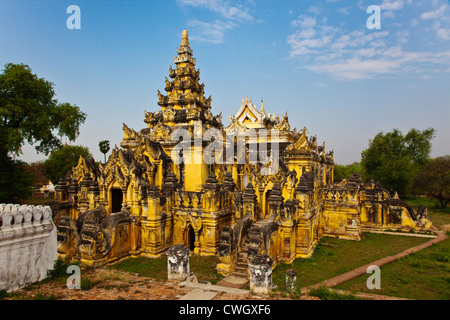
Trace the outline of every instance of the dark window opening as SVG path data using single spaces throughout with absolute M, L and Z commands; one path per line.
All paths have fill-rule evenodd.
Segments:
M 195 233 L 191 225 L 188 226 L 187 235 L 187 244 L 186 244 L 190 251 L 194 251 L 195 247 Z
M 119 189 L 115 188 L 111 190 L 112 206 L 112 213 L 119 212 L 122 210 L 123 194 L 121 189 Z

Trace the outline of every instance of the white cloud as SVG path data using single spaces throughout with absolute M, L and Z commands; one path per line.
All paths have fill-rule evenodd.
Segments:
M 438 37 L 443 40 L 450 40 L 450 29 L 441 28 L 440 23 L 438 21 L 434 23 L 433 28 L 435 30 Z
M 291 51 L 290 56 L 292 57 L 304 55 L 328 45 L 333 37 L 335 32 L 334 28 L 326 26 L 321 26 L 317 29 L 313 28 L 318 24 L 315 18 L 302 15 L 295 20 L 291 22 L 291 26 L 300 28 L 288 37 L 288 43 L 291 47 Z
M 447 8 L 447 5 L 445 4 L 443 5 L 441 5 L 438 9 L 430 11 L 424 12 L 420 17 L 422 20 L 435 19 L 442 17 Z
M 318 6 L 310 6 L 308 10 L 310 12 L 317 15 L 318 14 L 321 12 L 321 8 Z
M 333 75 L 336 78 L 351 80 L 371 78 L 375 75 L 393 73 L 399 66 L 397 62 L 384 59 L 374 59 L 362 60 L 358 57 L 353 57 L 340 62 L 325 64 L 320 64 L 308 66 L 307 69 L 317 73 L 325 73 Z
M 311 28 L 315 26 L 316 24 L 317 23 L 315 18 L 303 15 L 300 15 L 297 20 L 293 20 L 291 23 L 291 26 L 296 27 Z
M 381 10 L 383 19 L 392 19 L 396 18 L 395 10 L 396 11 L 404 9 L 405 4 L 404 0 L 383 0 L 383 1 L 379 6 Z M 407 5 L 412 3 L 410 1 L 406 1 Z
M 382 11 L 382 15 L 383 19 L 389 18 L 394 19 L 395 17 L 395 13 L 392 11 L 388 11 L 384 10 L 386 11 Z
M 397 73 L 413 73 L 419 75 L 441 72 L 435 70 L 447 70 L 450 65 L 450 51 L 434 52 L 425 52 L 410 50 L 405 50 L 404 46 L 407 46 L 411 34 L 409 30 L 402 29 L 396 32 L 385 30 L 375 32 L 364 28 L 348 31 L 327 25 L 326 20 L 317 21 L 316 18 L 302 15 L 290 23 L 295 30 L 286 40 L 291 49 L 289 55 L 292 60 L 296 60 L 302 67 L 315 73 L 326 74 L 338 79 L 353 80 L 395 75 Z M 442 39 L 450 39 L 450 30 L 442 28 L 437 21 L 434 26 L 435 30 Z M 393 10 L 402 6 L 403 1 L 385 1 L 384 4 Z
M 214 44 L 218 44 L 223 42 L 224 36 L 226 31 L 234 28 L 235 24 L 232 22 L 225 22 L 218 20 L 211 22 L 204 22 L 197 20 L 190 20 L 187 25 L 195 30 L 190 37 L 193 41 L 205 42 L 209 42 Z
M 341 14 L 345 14 L 345 15 L 349 14 L 349 11 L 350 7 L 342 7 L 338 9 L 337 8 L 337 12 Z
M 394 11 L 402 9 L 404 5 L 404 1 L 402 0 L 384 0 L 380 6 L 380 9 L 385 10 Z
M 394 34 L 397 36 L 397 42 L 401 44 L 407 43 L 410 35 L 410 31 L 408 30 L 401 30 Z
M 209 42 L 214 44 L 218 44 L 224 41 L 225 32 L 234 28 L 244 22 L 254 22 L 254 17 L 249 12 L 249 8 L 243 4 L 245 1 L 241 1 L 237 4 L 231 5 L 229 0 L 177 0 L 177 3 L 182 6 L 188 6 L 196 8 L 205 9 L 213 13 L 218 14 L 220 19 L 216 19 L 212 22 L 207 22 L 196 19 L 192 19 L 188 21 L 188 26 L 192 28 L 191 39 L 195 41 L 205 42 Z M 249 5 L 254 2 L 251 0 L 246 1 Z
M 248 20 L 246 21 L 251 21 L 254 19 L 252 15 L 249 14 L 248 8 L 242 5 L 238 5 L 234 6 L 230 5 L 229 1 L 217 0 L 177 0 L 179 4 L 187 6 L 197 7 L 204 8 L 213 12 L 220 14 L 223 18 L 232 20 L 241 21 Z
M 369 48 L 365 48 L 359 49 L 355 52 L 356 56 L 367 57 L 371 58 L 375 56 L 377 54 L 377 50 L 373 47 Z

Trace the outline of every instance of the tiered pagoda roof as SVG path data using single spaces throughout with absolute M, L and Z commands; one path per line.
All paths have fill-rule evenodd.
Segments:
M 204 84 L 200 82 L 200 71 L 195 68 L 196 61 L 193 57 L 193 52 L 189 45 L 188 32 L 184 30 L 182 36 L 182 40 L 175 56 L 174 60 L 176 68 L 169 67 L 169 73 L 170 81 L 166 76 L 165 83 L 166 96 L 158 90 L 158 100 L 157 104 L 161 107 L 161 111 L 153 113 L 146 112 L 146 117 L 145 122 L 151 127 L 160 122 L 170 126 L 182 124 L 188 124 L 192 125 L 194 121 L 200 120 L 215 127 L 222 126 L 221 119 L 221 115 L 214 117 L 211 113 L 211 97 L 205 98 Z

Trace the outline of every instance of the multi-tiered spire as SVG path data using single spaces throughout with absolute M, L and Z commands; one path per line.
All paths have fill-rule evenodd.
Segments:
M 200 84 L 200 71 L 195 69 L 196 60 L 193 57 L 193 53 L 188 40 L 188 32 L 184 29 L 182 37 L 182 41 L 177 51 L 177 55 L 174 60 L 176 65 L 175 71 L 172 67 L 169 68 L 171 81 L 166 78 L 165 89 L 167 96 L 163 95 L 158 91 L 158 95 L 159 99 L 158 103 L 162 108 L 164 110 L 171 107 L 176 110 L 183 109 L 194 111 L 197 110 L 201 112 L 211 109 L 211 97 L 205 100 L 204 93 L 204 84 Z
M 165 83 L 166 96 L 158 90 L 158 104 L 162 110 L 158 112 L 152 113 L 146 112 L 146 117 L 145 121 L 151 129 L 158 123 L 162 123 L 167 126 L 171 127 L 179 125 L 192 125 L 199 120 L 206 126 L 222 127 L 221 115 L 214 117 L 211 112 L 211 97 L 205 99 L 205 85 L 200 83 L 200 70 L 195 69 L 196 60 L 193 56 L 193 52 L 189 43 L 188 31 L 184 30 L 182 34 L 182 40 L 177 50 L 177 55 L 174 59 L 176 68 L 169 67 L 169 73 L 170 81 L 166 76 Z

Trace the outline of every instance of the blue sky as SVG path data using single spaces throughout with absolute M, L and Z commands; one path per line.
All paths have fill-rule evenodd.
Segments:
M 74 144 L 88 146 L 97 161 L 104 159 L 97 146 L 100 140 L 109 139 L 112 146 L 119 145 L 123 137 L 122 122 L 137 131 L 145 127 L 143 110 L 158 111 L 157 90 L 164 91 L 164 81 L 180 43 L 182 29 L 189 29 L 190 41 L 207 95 L 211 95 L 214 115 L 222 112 L 225 126 L 229 123 L 229 117 L 239 109 L 242 99 L 248 96 L 259 107 L 262 98 L 267 113 L 288 114 L 291 127 L 307 127 L 310 135 L 316 135 L 320 144 L 325 140 L 327 150 L 334 150 L 336 163 L 345 164 L 360 160 L 361 151 L 367 148 L 369 140 L 381 131 L 387 132 L 397 128 L 406 134 L 412 127 L 421 130 L 432 127 L 437 131 L 433 144 L 432 157 L 450 154 L 450 2 L 446 0 L 326 0 L 319 1 L 297 0 L 223 0 L 85 1 L 80 0 L 62 1 L 0 0 L 0 66 L 10 62 L 28 64 L 36 74 L 54 83 L 58 101 L 78 105 L 89 116 L 81 128 L 81 134 Z M 81 11 L 81 30 L 69 30 L 65 22 L 71 15 L 65 12 L 70 5 L 78 5 Z M 366 23 L 371 14 L 366 11 L 371 4 L 381 8 L 381 29 L 368 29 Z M 44 155 L 36 155 L 32 146 L 25 146 L 21 158 L 28 162 L 45 159 Z

